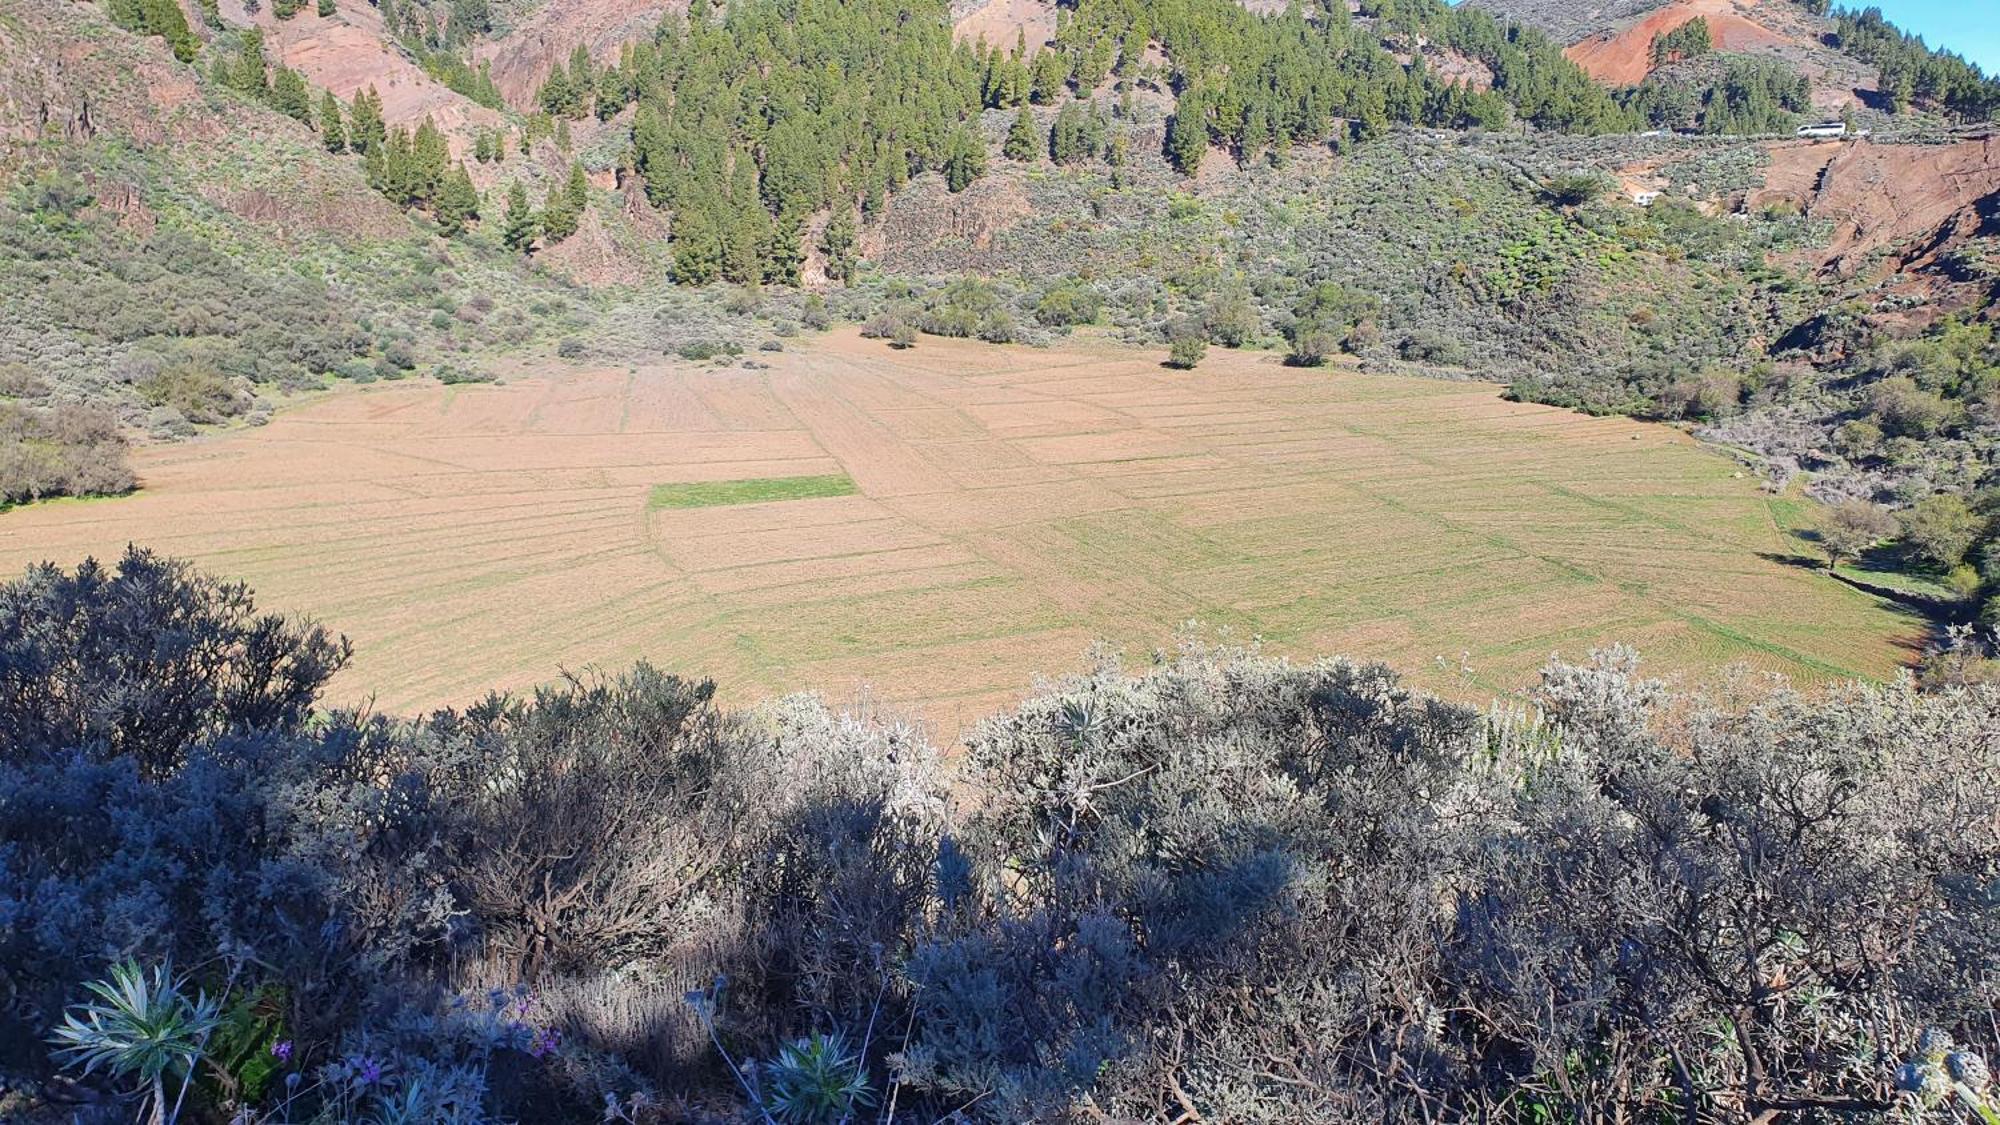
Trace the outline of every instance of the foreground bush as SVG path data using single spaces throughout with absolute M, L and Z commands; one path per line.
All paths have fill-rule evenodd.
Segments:
M 1107 663 L 976 729 L 956 778 L 912 731 L 793 698 L 734 714 L 715 707 L 710 686 L 644 668 L 408 721 L 305 710 L 346 649 L 312 628 L 254 616 L 241 592 L 137 553 L 113 572 L 40 570 L 0 593 L 0 711 L 13 725 L 0 779 L 0 1068 L 46 1075 L 46 1035 L 113 964 L 171 965 L 220 1005 L 190 1086 L 189 1111 L 205 1120 L 681 1120 L 763 1114 L 774 1121 L 963 1114 L 991 1120 L 1813 1120 L 1971 1107 L 1981 1097 L 2000 990 L 2000 689 L 1860 685 L 1807 693 L 1757 679 L 1706 697 L 1642 679 L 1627 652 L 1549 669 L 1529 705 L 1483 714 L 1408 690 L 1387 668 L 1190 647 L 1137 677 Z M 159 677 L 183 718 L 132 740 L 110 712 L 36 724 L 40 708 Z M 161 650 L 213 653 L 203 665 L 160 658 Z

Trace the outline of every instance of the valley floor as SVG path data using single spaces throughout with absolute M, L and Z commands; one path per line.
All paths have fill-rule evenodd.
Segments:
M 900 353 L 847 332 L 803 343 L 757 370 L 670 363 L 628 370 L 551 364 L 501 386 L 376 385 L 283 412 L 267 427 L 142 451 L 143 492 L 124 500 L 43 504 L 0 515 L 0 570 L 116 555 L 129 540 L 250 582 L 266 608 L 315 615 L 356 642 L 356 661 L 334 682 L 331 701 L 402 711 L 639 659 L 717 679 L 731 697 L 816 688 L 843 704 L 864 694 L 954 729 L 1025 693 L 1036 675 L 1072 670 L 1099 637 L 1143 654 L 1188 621 L 1284 653 L 1381 658 L 1446 694 L 1477 698 L 1525 686 L 1545 659 L 1617 640 L 1638 646 L 1652 670 L 1709 670 L 1734 661 L 1807 679 L 1890 676 L 1922 644 L 1923 622 L 1799 565 L 1783 502 L 1675 429 L 1502 400 L 1491 385 L 1284 368 L 1271 356 L 1216 351 L 1190 374 L 1160 368 L 1157 357 L 1087 340 L 1046 351 L 927 338 Z M 853 494 L 700 507 L 649 502 L 661 483 L 851 476 Z

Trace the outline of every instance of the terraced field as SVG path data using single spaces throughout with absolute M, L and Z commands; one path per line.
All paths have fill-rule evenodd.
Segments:
M 674 364 L 628 371 L 552 367 L 501 386 L 375 385 L 287 411 L 266 427 L 143 453 L 144 492 L 126 500 L 47 504 L 0 515 L 0 568 L 111 555 L 133 540 L 252 582 L 264 605 L 316 615 L 351 635 L 358 655 L 334 694 L 394 711 L 446 703 L 592 666 L 614 668 L 640 658 L 717 679 L 733 698 L 806 688 L 916 708 L 948 731 L 1023 692 L 1037 675 L 1073 670 L 1099 638 L 1142 655 L 1188 621 L 1284 652 L 1384 658 L 1431 686 L 1472 698 L 1521 687 L 1549 655 L 1625 639 L 1657 669 L 1709 670 L 1733 661 L 1810 678 L 1888 675 L 1913 655 L 1921 625 L 1893 608 L 1784 560 L 1795 549 L 1756 483 L 1673 429 L 1502 401 L 1493 386 L 1283 368 L 1270 357 L 1214 351 L 1195 373 L 1166 371 L 1154 357 L 1089 342 L 1047 352 L 927 339 L 904 353 L 844 333 L 813 342 L 757 371 Z M 810 498 L 756 502 L 793 488 Z M 657 487 L 734 481 L 716 490 Z

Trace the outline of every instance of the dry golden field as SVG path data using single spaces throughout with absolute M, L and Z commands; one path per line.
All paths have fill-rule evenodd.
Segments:
M 144 492 L 124 500 L 51 503 L 0 514 L 0 568 L 114 555 L 130 540 L 251 582 L 264 606 L 316 616 L 351 636 L 358 656 L 335 683 L 334 699 L 403 711 L 637 660 L 716 678 L 732 700 L 803 688 L 911 706 L 949 731 L 1024 692 L 1038 675 L 1073 671 L 1100 637 L 1142 656 L 1188 621 L 1285 653 L 1383 658 L 1427 685 L 1470 698 L 1522 687 L 1554 651 L 1576 656 L 1612 639 L 1633 642 L 1656 670 L 1709 670 L 1735 661 L 1808 678 L 1888 675 L 1913 655 L 1920 623 L 1780 557 L 1796 550 L 1759 485 L 1673 429 L 1502 401 L 1493 386 L 1285 368 L 1270 357 L 1216 351 L 1192 374 L 1163 370 L 1155 357 L 1089 341 L 1046 351 L 927 339 L 905 353 L 840 333 L 774 356 L 765 371 L 668 363 L 633 371 L 558 364 L 500 386 L 379 385 L 337 393 L 280 414 L 269 426 L 141 452 Z M 846 490 L 853 494 L 696 507 L 731 490 L 655 490 L 657 485 L 805 477 L 814 492 Z

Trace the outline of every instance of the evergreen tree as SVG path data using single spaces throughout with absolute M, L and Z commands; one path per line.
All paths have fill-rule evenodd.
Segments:
M 465 167 L 461 163 L 445 178 L 432 209 L 444 237 L 456 237 L 464 233 L 470 223 L 478 218 L 479 196 Z
M 1054 50 L 1045 50 L 1036 56 L 1030 68 L 1029 92 L 1031 100 L 1038 104 L 1055 104 L 1065 93 L 1069 70 L 1066 56 Z
M 517 179 L 510 187 L 507 199 L 507 206 L 502 221 L 502 242 L 508 249 L 523 253 L 530 252 L 539 232 L 539 225 L 536 215 L 529 202 L 525 186 Z
M 336 14 L 336 0 L 317 0 L 317 15 L 321 18 L 330 18 Z
M 571 205 L 580 214 L 588 206 L 588 179 L 580 163 L 572 163 L 564 188 Z
M 323 93 L 318 114 L 318 124 L 324 146 L 329 153 L 343 153 L 348 149 L 340 102 L 330 90 Z
M 858 232 L 854 212 L 850 207 L 836 212 L 823 230 L 820 248 L 827 278 L 851 284 L 855 273 Z
M 408 175 L 410 191 L 416 202 L 426 205 L 434 201 L 445 178 L 449 157 L 449 145 L 442 133 L 430 118 L 426 117 L 413 135 L 410 148 L 410 169 Z
M 675 214 L 672 229 L 675 280 L 682 284 L 697 286 L 713 283 L 720 276 L 722 253 L 721 239 L 713 220 L 702 210 L 689 210 Z
M 564 241 L 577 231 L 580 221 L 580 214 L 571 204 L 566 193 L 556 188 L 551 190 L 545 202 L 540 221 L 540 228 L 546 244 L 553 245 Z
M 271 102 L 273 109 L 311 127 L 312 121 L 310 93 L 302 76 L 296 71 L 284 66 L 275 68 Z
M 986 152 L 984 142 L 973 128 L 962 126 L 952 133 L 947 149 L 943 171 L 949 192 L 961 192 L 985 172 Z
M 191 30 L 177 0 L 111 0 L 108 13 L 115 24 L 135 34 L 157 36 L 164 40 L 176 58 L 183 63 L 192 62 L 198 55 L 200 43 Z
M 264 34 L 261 28 L 253 26 L 243 30 L 239 35 L 237 57 L 234 65 L 229 72 L 229 85 L 242 92 L 263 99 L 269 96 L 268 68 L 263 52 Z
M 1003 154 L 1007 159 L 1015 161 L 1029 161 L 1036 158 L 1042 147 L 1040 132 L 1034 119 L 1032 110 L 1024 107 L 1016 116 L 1004 143 Z
M 1207 123 L 1205 117 L 1208 104 L 1205 91 L 1193 90 L 1183 95 L 1174 115 L 1170 120 L 1165 141 L 1165 156 L 1176 170 L 1190 177 L 1198 172 L 1209 143 Z
M 356 93 L 352 103 L 348 133 L 348 144 L 353 151 L 366 155 L 377 152 L 386 142 L 387 132 L 382 113 L 382 103 L 379 95 L 372 86 L 367 89 Z

